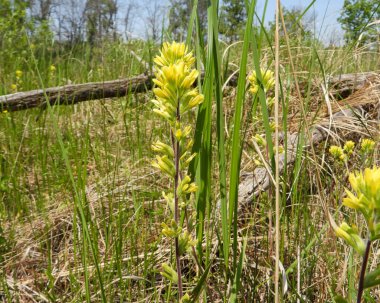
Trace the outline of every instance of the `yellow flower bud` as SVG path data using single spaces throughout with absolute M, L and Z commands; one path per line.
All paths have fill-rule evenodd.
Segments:
M 161 157 L 160 156 L 156 156 L 156 161 L 153 161 L 151 165 L 159 169 L 163 172 L 167 174 L 172 177 L 174 177 L 175 171 L 174 164 L 168 159 L 167 155 L 165 155 Z
M 364 153 L 370 153 L 374 150 L 375 144 L 375 142 L 373 140 L 369 139 L 365 139 L 361 140 L 361 151 Z
M 23 74 L 24 73 L 20 70 L 16 70 L 16 72 L 15 73 L 17 78 L 21 78 Z
M 338 146 L 333 145 L 333 146 L 330 147 L 329 152 L 334 158 L 339 160 L 342 161 L 344 160 L 344 153 L 342 148 Z
M 158 152 L 162 153 L 163 154 L 173 158 L 174 156 L 174 152 L 172 147 L 162 142 L 158 141 L 152 144 L 152 150 Z
M 261 69 L 260 72 L 262 79 L 262 83 L 265 93 L 269 90 L 274 87 L 275 81 L 273 71 Z M 259 80 L 257 76 L 256 71 L 253 71 L 251 75 L 248 78 L 249 81 L 251 85 L 251 87 L 250 91 L 254 94 L 256 94 L 258 90 L 259 86 Z
M 355 143 L 354 142 L 349 140 L 349 141 L 346 142 L 343 149 L 348 155 L 352 154 L 355 146 Z
M 162 266 L 162 270 L 161 275 L 165 277 L 173 283 L 176 284 L 178 283 L 178 277 L 177 273 L 171 266 L 166 263 L 164 263 L 160 266 Z
M 192 302 L 190 296 L 189 297 L 188 293 L 187 293 L 181 298 L 180 303 L 188 303 Z
M 196 243 L 192 238 L 190 234 L 186 231 L 180 235 L 179 238 L 179 247 L 180 255 L 182 255 L 187 251 L 191 249 L 191 247 L 196 245 Z
M 359 254 L 364 255 L 365 249 L 365 244 L 362 238 L 356 233 L 354 229 L 353 229 L 345 222 L 343 222 L 340 226 L 335 228 L 335 232 L 337 236 L 345 240 L 347 244 L 348 244 L 358 252 Z
M 258 134 L 257 133 L 254 137 L 255 140 L 259 146 L 265 147 L 267 144 L 266 140 L 265 139 L 262 135 Z
M 14 92 L 16 92 L 18 87 L 17 86 L 16 84 L 11 84 L 11 90 Z
M 193 56 L 191 52 L 190 53 L 184 43 L 180 43 L 174 42 L 170 43 L 166 42 L 163 45 L 160 55 L 154 58 L 154 63 L 160 67 L 167 66 L 178 63 L 179 61 L 183 61 L 186 65 L 190 67 L 195 62 L 195 58 Z

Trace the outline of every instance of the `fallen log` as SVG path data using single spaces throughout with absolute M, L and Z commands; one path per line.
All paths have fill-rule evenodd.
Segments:
M 85 101 L 96 100 L 107 98 L 115 98 L 124 96 L 130 93 L 135 93 L 144 92 L 152 88 L 152 75 L 142 74 L 134 77 L 123 79 L 100 82 L 96 82 L 81 84 L 75 84 L 16 93 L 0 96 L 0 110 L 17 111 L 37 107 L 47 107 L 48 101 L 50 105 L 70 105 Z M 347 74 L 333 77 L 329 80 L 330 86 L 338 95 L 346 95 L 352 93 L 352 91 L 362 88 L 365 83 L 374 76 L 379 75 L 375 73 L 362 73 L 358 74 Z M 238 75 L 234 74 L 232 77 L 228 78 L 228 85 L 236 87 Z M 204 76 L 202 73 L 202 80 Z
M 85 101 L 119 97 L 125 96 L 129 93 L 135 93 L 142 92 L 152 89 L 152 76 L 142 74 L 135 77 L 110 81 L 68 85 L 43 89 L 34 90 L 25 92 L 21 92 L 0 96 L 0 110 L 17 111 L 37 107 L 46 107 L 48 102 L 52 105 L 70 105 Z
M 330 128 L 339 128 L 341 123 L 346 128 L 347 124 L 351 126 L 352 130 L 360 132 L 365 128 L 366 133 L 372 131 L 367 127 L 363 127 L 363 122 L 369 114 L 367 111 L 368 105 L 374 105 L 374 121 L 377 121 L 373 133 L 368 135 L 378 136 L 380 124 L 379 118 L 380 116 L 380 75 L 375 76 L 370 74 L 366 81 L 357 81 L 359 89 L 347 98 L 337 103 L 332 104 L 331 109 L 331 116 L 324 110 L 324 115 L 318 122 L 311 126 L 311 132 L 310 137 L 305 136 L 306 144 L 300 148 L 307 149 L 320 143 L 328 137 L 330 132 Z M 270 188 L 273 178 L 271 170 L 268 163 L 266 167 L 258 167 L 252 172 L 242 172 L 240 177 L 239 192 L 238 200 L 240 205 L 246 205 L 252 201 L 262 193 Z M 279 154 L 279 166 L 280 174 L 284 171 L 285 167 L 289 167 L 294 164 L 296 159 L 299 137 L 299 133 L 287 133 L 287 156 L 285 161 L 285 154 Z M 349 86 L 351 90 L 355 87 L 351 76 L 345 86 Z

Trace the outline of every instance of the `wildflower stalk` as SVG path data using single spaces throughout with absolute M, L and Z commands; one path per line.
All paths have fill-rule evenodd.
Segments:
M 344 221 L 339 227 L 333 222 L 333 227 L 337 236 L 341 238 L 357 252 L 362 256 L 362 263 L 358 286 L 357 303 L 361 303 L 363 293 L 365 286 L 367 266 L 372 243 L 380 238 L 380 224 L 379 220 L 380 216 L 380 168 L 375 166 L 371 169 L 367 168 L 362 172 L 352 173 L 349 175 L 349 179 L 353 192 L 347 189 L 346 190 L 347 197 L 343 199 L 343 205 L 350 208 L 363 215 L 368 229 L 368 235 L 366 243 L 364 241 L 361 237 L 358 229 L 353 225 L 351 226 Z
M 369 254 L 371 246 L 372 241 L 369 238 L 367 241 L 365 252 L 363 258 L 361 270 L 360 275 L 358 288 L 357 303 L 361 303 L 362 296 L 364 289 L 364 283 L 365 275 L 369 257 Z
M 174 140 L 174 158 L 175 164 L 174 193 L 174 219 L 177 225 L 179 225 L 179 199 L 178 195 L 177 190 L 179 184 L 180 170 L 179 164 L 180 160 L 180 144 L 179 140 L 176 140 L 174 135 L 172 131 L 172 137 Z M 178 288 L 179 298 L 183 297 L 182 283 L 182 279 L 180 259 L 179 242 L 179 238 L 177 235 L 175 238 L 175 247 L 176 263 L 176 267 L 178 278 Z M 179 99 L 177 102 L 176 120 L 179 125 L 181 121 Z
M 190 125 L 185 125 L 183 115 L 203 102 L 203 97 L 193 85 L 199 74 L 192 66 L 195 60 L 184 44 L 174 42 L 164 44 L 161 54 L 154 59 L 157 66 L 156 76 L 153 80 L 157 87 L 153 89 L 156 99 L 151 101 L 154 105 L 153 111 L 169 123 L 171 140 L 171 145 L 158 141 L 152 145 L 153 150 L 160 154 L 156 156 L 156 161 L 153 161 L 152 165 L 168 175 L 174 184 L 173 191 L 163 195 L 168 204 L 172 217 L 169 224 L 163 222 L 163 235 L 174 240 L 176 270 L 167 263 L 162 264 L 162 275 L 178 286 L 178 302 L 188 302 L 189 294 L 183 294 L 181 263 L 181 256 L 192 250 L 197 264 L 199 264 L 194 248 L 195 242 L 191 236 L 191 229 L 187 213 L 190 201 L 190 194 L 196 192 L 197 187 L 188 174 L 187 170 L 190 162 L 196 156 L 191 151 L 193 143 Z M 180 218 L 184 216 L 186 222 L 181 222 Z

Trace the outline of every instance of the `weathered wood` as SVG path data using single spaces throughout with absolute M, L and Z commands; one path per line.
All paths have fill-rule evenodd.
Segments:
M 85 101 L 107 98 L 121 97 L 131 93 L 142 92 L 151 89 L 152 85 L 151 77 L 147 75 L 143 74 L 132 78 L 109 81 L 80 84 L 68 85 L 57 87 L 29 91 L 0 96 L 0 110 L 15 111 L 47 105 L 47 99 L 51 105 L 62 104 L 69 105 Z
M 373 79 L 377 79 L 379 77 L 379 73 L 373 72 L 365 72 L 361 73 L 343 74 L 334 76 L 329 79 L 330 89 L 331 87 L 332 92 L 335 96 L 339 96 L 341 98 L 346 98 L 354 92 L 362 88 L 369 82 Z
M 85 101 L 126 96 L 129 92 L 134 93 L 143 92 L 152 88 L 152 75 L 142 74 L 131 78 L 101 82 L 97 82 L 81 84 L 67 85 L 58 87 L 21 92 L 0 96 L 0 110 L 15 111 L 38 107 L 46 107 L 48 101 L 52 105 L 70 105 Z M 346 96 L 356 90 L 362 88 L 365 83 L 374 76 L 379 75 L 375 73 L 362 73 L 360 74 L 349 74 L 333 77 L 329 80 L 330 86 L 337 94 Z M 234 74 L 228 81 L 228 86 L 236 86 L 237 82 L 238 74 Z
M 360 83 L 360 88 L 347 98 L 339 102 L 341 105 L 335 104 L 332 107 L 332 118 L 327 117 L 323 120 L 312 126 L 310 140 L 305 138 L 306 142 L 303 148 L 307 149 L 312 145 L 317 145 L 327 138 L 328 134 L 329 124 L 336 125 L 349 119 L 350 124 L 357 124 L 356 128 L 360 131 L 362 127 L 362 123 L 354 112 L 359 109 L 363 110 L 368 104 L 380 104 L 380 75 L 375 80 L 372 73 L 370 82 L 364 82 Z M 239 195 L 238 197 L 240 204 L 244 205 L 250 202 L 262 192 L 268 190 L 271 184 L 271 176 L 267 169 L 263 167 L 258 167 L 251 173 L 242 172 L 239 187 Z M 285 164 L 285 154 L 279 155 L 279 168 L 281 174 L 285 167 L 294 164 L 296 157 L 299 133 L 287 133 L 287 160 Z M 354 86 L 353 82 L 349 82 L 351 86 Z

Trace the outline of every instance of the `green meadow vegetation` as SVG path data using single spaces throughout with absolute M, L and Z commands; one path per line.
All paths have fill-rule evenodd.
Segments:
M 9 111 L 1 102 L 0 130 L 0 302 L 341 302 L 380 302 L 380 270 L 379 253 L 380 223 L 379 102 L 380 64 L 378 32 L 374 31 L 380 17 L 380 7 L 376 1 L 345 1 L 344 10 L 339 20 L 346 32 L 344 44 L 326 46 L 307 18 L 315 1 L 311 1 L 302 9 L 277 9 L 278 22 L 266 22 L 266 14 L 260 15 L 257 1 L 170 1 L 168 24 L 161 20 L 162 26 L 146 39 L 124 39 L 112 31 L 99 38 L 91 17 L 110 14 L 113 1 L 87 0 L 87 27 L 83 34 L 71 39 L 60 38 L 49 19 L 33 16 L 35 2 L 0 0 L 0 96 L 64 85 L 129 78 L 144 74 L 152 75 L 154 88 L 139 93 L 129 92 L 124 96 L 83 102 L 73 105 L 48 105 L 20 111 Z M 335 75 L 374 72 L 368 86 L 377 97 L 358 107 L 329 82 Z M 255 172 L 267 173 L 269 183 L 254 187 Z M 242 197 L 242 182 L 252 177 L 250 198 Z M 341 109 L 349 110 L 343 120 L 337 114 Z M 315 142 L 315 129 L 324 137 Z M 350 88 L 349 96 L 358 90 Z

